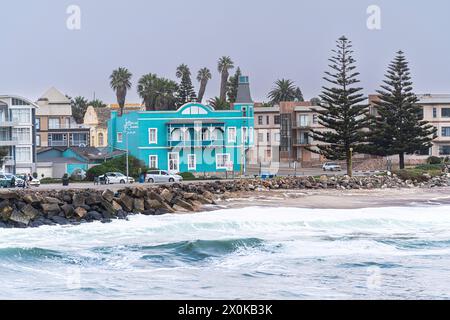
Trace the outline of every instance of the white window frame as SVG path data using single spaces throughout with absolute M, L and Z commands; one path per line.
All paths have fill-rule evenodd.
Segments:
M 149 168 L 152 169 L 159 169 L 159 159 L 158 155 L 149 155 Z M 156 159 L 155 160 L 156 165 L 154 168 L 152 165 L 152 158 Z
M 12 130 L 12 137 L 15 142 L 19 145 L 28 145 L 32 144 L 32 131 L 30 127 L 14 127 Z M 28 137 L 25 139 L 27 140 L 23 140 L 19 139 L 23 136 L 21 134 L 17 135 L 16 132 L 22 130 L 27 130 L 29 131 L 27 135 L 23 135 Z
M 253 127 L 249 127 L 249 144 L 255 143 L 254 142 L 254 129 Z
M 230 153 L 220 153 L 216 154 L 216 169 L 227 169 L 227 163 L 230 162 L 231 157 Z M 219 166 L 219 162 L 217 158 L 225 156 L 227 157 L 227 162 L 226 160 L 223 166 Z
M 235 127 L 228 127 L 227 129 L 228 143 L 236 143 L 237 137 L 237 128 Z M 230 132 L 231 131 L 233 130 L 234 132 L 234 136 L 231 135 Z
M 241 143 L 248 143 L 249 141 L 250 140 L 246 138 L 249 137 L 249 128 L 245 126 L 241 128 Z
M 30 146 L 17 146 L 15 152 L 16 153 L 15 155 L 16 163 L 22 164 L 26 164 L 31 163 L 33 162 L 32 147 Z M 29 161 L 20 161 L 17 156 L 18 155 L 17 150 L 19 148 L 23 149 L 27 149 L 29 150 L 29 154 L 30 156 Z
M 122 143 L 123 141 L 123 133 L 121 132 L 117 132 L 117 141 L 118 143 Z
M 16 122 L 20 125 L 32 125 L 32 112 L 31 108 L 11 108 L 11 119 L 15 122 Z M 21 121 L 21 117 L 20 113 L 23 112 L 27 112 L 27 117 L 26 121 Z M 19 113 L 19 116 L 16 118 L 15 119 L 14 114 L 15 112 Z
M 149 144 L 158 144 L 158 129 L 156 128 L 149 128 L 148 131 L 149 139 L 148 137 Z M 154 140 L 151 139 L 152 135 L 151 132 L 153 131 L 155 132 L 154 139 Z
M 197 169 L 197 161 L 196 154 L 188 154 L 188 170 L 191 171 L 196 171 Z M 191 166 L 191 158 L 193 158 L 193 164 L 195 165 Z

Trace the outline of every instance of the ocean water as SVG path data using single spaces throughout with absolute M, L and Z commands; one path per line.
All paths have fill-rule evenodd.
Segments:
M 110 224 L 93 223 L 80 226 L 43 227 L 38 229 L 0 229 L 0 299 L 280 299 L 450 299 L 450 206 L 437 206 L 421 207 L 405 207 L 346 210 L 325 210 L 273 207 L 250 207 L 238 209 L 227 209 L 190 215 L 169 215 L 156 217 L 134 216 L 128 221 L 116 221 Z

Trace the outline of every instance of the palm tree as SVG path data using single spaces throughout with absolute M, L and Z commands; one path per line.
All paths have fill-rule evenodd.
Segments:
M 268 97 L 271 101 L 272 103 L 277 104 L 283 101 L 294 101 L 296 98 L 296 88 L 293 81 L 285 79 L 280 79 L 275 82 L 275 87 L 269 92 Z
M 189 67 L 185 64 L 181 64 L 181 65 L 177 67 L 176 76 L 177 78 L 181 78 L 186 75 L 188 76 L 192 75 L 191 74 Z
M 197 101 L 201 104 L 205 93 L 208 82 L 212 77 L 211 73 L 209 69 L 205 67 L 205 68 L 200 69 L 198 72 L 197 79 L 200 83 L 200 87 L 198 95 L 198 99 Z
M 102 108 L 106 107 L 106 104 L 102 101 L 98 99 L 97 99 L 90 101 L 88 105 L 93 107 L 96 108 Z
M 137 88 L 137 91 L 140 97 L 142 98 L 145 105 L 147 111 L 155 110 L 156 105 L 155 107 L 156 92 L 155 83 L 157 79 L 157 75 L 156 74 L 148 73 L 150 74 L 143 75 L 139 80 Z
M 78 96 L 73 99 L 69 99 L 72 101 L 71 102 L 72 115 L 76 122 L 76 123 L 81 124 L 83 123 L 83 120 L 89 104 L 88 103 L 87 99 L 81 96 Z
M 161 110 L 165 110 L 174 109 L 176 101 L 176 93 L 178 89 L 178 86 L 176 82 L 164 78 L 160 78 L 155 74 L 149 73 L 149 74 L 142 76 L 139 81 L 137 90 L 139 95 L 143 100 L 147 111 Z
M 229 110 L 230 108 L 230 104 L 225 100 L 218 98 L 220 97 L 216 97 L 210 100 L 209 101 L 209 105 L 215 109 L 216 110 Z
M 224 101 L 226 100 L 227 88 L 228 81 L 229 75 L 229 70 L 233 69 L 234 67 L 234 63 L 229 56 L 224 56 L 219 59 L 218 64 L 218 72 L 221 73 L 221 80 L 220 95 L 220 99 Z
M 119 105 L 120 109 L 120 116 L 122 116 L 127 92 L 131 87 L 131 82 L 132 74 L 125 68 L 121 67 L 115 70 L 114 70 L 110 77 L 110 85 L 112 89 L 116 92 L 117 101 Z

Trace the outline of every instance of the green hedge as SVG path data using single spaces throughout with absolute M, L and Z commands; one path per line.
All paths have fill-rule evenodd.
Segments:
M 183 178 L 183 180 L 196 180 L 196 178 L 194 174 L 190 172 L 182 172 L 184 173 L 180 173 L 180 176 L 184 177 Z

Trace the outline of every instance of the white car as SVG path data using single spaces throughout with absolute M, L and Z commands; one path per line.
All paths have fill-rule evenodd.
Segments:
M 107 183 L 105 184 L 119 184 L 134 183 L 135 181 L 135 179 L 131 177 L 128 177 L 123 174 L 119 172 L 109 172 L 111 173 L 107 173 L 104 175 L 99 177 L 100 180 L 105 179 L 103 180 Z
M 160 170 L 152 170 L 148 172 L 146 177 L 146 181 L 150 183 L 168 183 L 179 182 L 183 181 L 183 177 L 179 175 L 174 174 L 170 174 L 168 171 Z
M 340 165 L 334 162 L 328 162 L 324 164 L 322 168 L 323 168 L 323 171 L 341 171 L 342 169 Z

